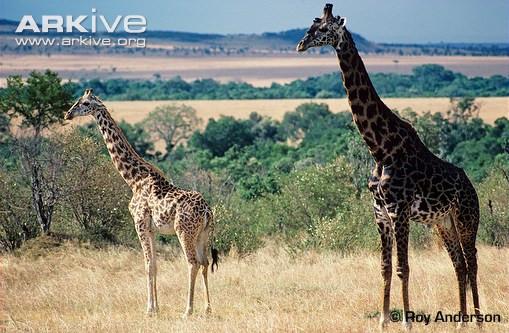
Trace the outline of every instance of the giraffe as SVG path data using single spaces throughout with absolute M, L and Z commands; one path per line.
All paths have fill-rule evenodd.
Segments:
M 214 222 L 212 211 L 201 194 L 195 191 L 189 191 L 175 186 L 166 180 L 162 172 L 156 167 L 147 162 L 138 155 L 128 142 L 102 101 L 94 95 L 92 89 L 87 89 L 82 97 L 77 100 L 64 116 L 65 120 L 71 120 L 76 117 L 90 115 L 94 117 L 102 134 L 113 163 L 122 177 L 131 189 L 133 195 L 128 207 L 135 224 L 135 228 L 143 250 L 147 278 L 148 298 L 146 314 L 149 315 L 158 311 L 156 283 L 157 270 L 156 263 L 156 233 L 171 234 L 176 234 L 183 249 L 189 268 L 189 283 L 187 307 L 184 314 L 184 318 L 192 314 L 195 282 L 200 266 L 204 284 L 207 313 L 211 311 L 207 277 L 208 267 L 207 253 L 209 237 L 213 234 Z M 218 261 L 217 249 L 211 248 L 212 258 L 212 273 Z
M 315 18 L 313 23 L 296 48 L 296 52 L 302 52 L 312 47 L 331 45 L 335 49 L 339 62 L 344 87 L 346 91 L 354 122 L 376 165 L 368 182 L 368 187 L 372 195 L 376 223 L 381 241 L 381 271 L 383 279 L 382 303 L 383 307 L 380 320 L 380 327 L 384 328 L 388 324 L 392 270 L 392 252 L 393 238 L 396 242 L 397 264 L 397 274 L 402 283 L 403 315 L 403 324 L 409 330 L 412 325 L 411 320 L 406 320 L 409 309 L 408 283 L 409 279 L 408 249 L 409 221 L 435 226 L 453 263 L 458 282 L 460 313 L 467 314 L 466 290 L 469 283 L 472 291 L 475 314 L 480 315 L 477 282 L 476 236 L 479 222 L 479 205 L 476 191 L 463 170 L 439 158 L 430 152 L 419 138 L 417 133 L 411 124 L 401 119 L 388 108 L 379 97 L 370 79 L 350 33 L 346 28 L 346 18 L 332 16 L 332 4 L 326 4 L 322 18 Z

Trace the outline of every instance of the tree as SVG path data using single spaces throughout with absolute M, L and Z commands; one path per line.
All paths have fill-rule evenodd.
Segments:
M 446 144 L 447 144 L 446 153 L 451 154 L 459 143 L 470 140 L 479 140 L 486 134 L 485 126 L 480 118 L 478 118 L 478 114 L 479 106 L 475 103 L 475 99 L 471 98 L 450 99 L 451 104 L 449 109 L 446 113 L 447 117 L 447 121 L 442 128 Z
M 48 234 L 50 230 L 54 211 L 57 204 L 65 195 L 64 187 L 62 187 L 63 173 L 65 169 L 65 161 L 63 160 L 61 152 L 64 148 L 61 142 L 46 139 L 39 135 L 28 135 L 20 137 L 15 140 L 14 146 L 19 153 L 19 170 L 22 180 L 28 184 L 32 194 L 32 202 L 39 225 L 43 234 Z
M 433 114 L 429 111 L 425 112 L 420 115 L 410 108 L 404 108 L 401 113 L 402 117 L 410 122 L 417 131 L 419 135 L 419 137 L 428 149 L 439 157 L 443 157 L 443 150 L 444 142 L 443 144 L 444 137 L 442 125 L 448 121 L 446 120 L 441 113 L 437 113 Z
M 443 66 L 435 64 L 428 64 L 416 67 L 412 70 L 414 78 L 414 87 L 419 91 L 423 92 L 424 95 L 433 95 L 437 93 L 440 89 L 450 84 L 454 81 L 456 77 L 454 72 L 445 69 Z
M 324 103 L 316 104 L 318 103 L 304 103 L 299 105 L 294 112 L 287 112 L 284 116 L 281 126 L 281 131 L 285 137 L 295 140 L 301 140 L 304 136 L 316 123 L 321 121 L 331 115 L 332 113 L 329 109 L 328 105 Z
M 360 198 L 362 193 L 367 187 L 369 177 L 375 165 L 372 157 L 362 139 L 358 133 L 352 130 L 350 133 L 350 139 L 348 145 L 348 149 L 346 153 L 346 158 L 352 168 L 352 182 L 356 189 L 356 198 Z
M 210 119 L 203 133 L 195 133 L 189 142 L 193 147 L 210 151 L 214 157 L 222 157 L 232 147 L 236 145 L 240 148 L 253 144 L 256 138 L 253 132 L 253 125 L 251 120 L 238 120 L 230 116 L 221 116 L 218 120 Z
M 275 142 L 278 141 L 285 141 L 279 130 L 280 128 L 280 123 L 277 121 L 269 117 L 265 117 L 255 112 L 251 112 L 248 119 L 252 122 L 253 126 L 253 130 L 255 135 L 257 139 L 262 140 L 267 140 Z
M 7 78 L 7 89 L 0 90 L 0 108 L 2 113 L 8 115 L 12 118 L 22 117 L 21 127 L 27 129 L 34 129 L 35 135 L 39 135 L 40 131 L 55 123 L 63 123 L 63 112 L 69 108 L 72 97 L 69 84 L 64 88 L 61 84 L 61 80 L 56 72 L 47 70 L 43 73 L 35 71 L 30 72 L 30 76 L 25 84 L 21 76 L 17 75 Z
M 132 146 L 137 153 L 144 158 L 149 158 L 153 155 L 149 152 L 153 152 L 154 148 L 154 144 L 150 139 L 150 134 L 146 132 L 144 128 L 142 123 L 136 123 L 132 125 L 122 119 L 118 124 L 118 125 L 122 132 L 125 136 L 127 140 Z M 94 123 L 93 126 L 97 127 Z
M 0 143 L 3 143 L 9 141 L 10 137 L 9 128 L 10 119 L 9 118 L 6 114 L 0 113 Z
M 26 182 L 30 188 L 32 195 L 32 205 L 43 234 L 49 234 L 54 207 L 58 200 L 63 196 L 58 184 L 62 169 L 62 163 L 57 150 L 49 141 L 44 139 L 41 132 L 53 124 L 63 122 L 63 114 L 71 105 L 72 97 L 70 91 L 70 85 L 63 87 L 57 73 L 47 70 L 43 73 L 32 71 L 25 84 L 20 74 L 7 78 L 7 88 L 0 91 L 0 115 L 8 115 L 10 119 L 20 117 L 21 119 L 20 131 L 14 138 L 14 146 L 19 154 L 20 173 L 22 180 Z
M 461 125 L 465 125 L 473 118 L 478 118 L 479 109 L 479 105 L 475 103 L 475 98 L 464 97 L 462 98 L 451 98 L 450 101 L 451 105 L 449 110 L 447 112 L 448 116 L 452 122 Z
M 152 135 L 155 141 L 163 140 L 166 145 L 166 155 L 170 154 L 174 147 L 179 143 L 191 137 L 194 132 L 201 124 L 201 119 L 197 117 L 196 110 L 190 106 L 182 105 L 163 105 L 150 112 L 143 121 L 143 125 Z

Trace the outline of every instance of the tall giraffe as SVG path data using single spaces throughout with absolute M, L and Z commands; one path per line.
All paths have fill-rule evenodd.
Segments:
M 214 223 L 212 211 L 200 193 L 179 188 L 167 181 L 160 170 L 143 159 L 134 151 L 100 99 L 92 93 L 92 89 L 87 89 L 84 94 L 65 114 L 65 119 L 70 120 L 79 116 L 93 115 L 102 134 L 112 160 L 119 173 L 132 190 L 133 195 L 129 205 L 129 210 L 134 220 L 136 230 L 143 250 L 147 275 L 148 298 L 147 315 L 158 311 L 156 280 L 157 271 L 156 264 L 156 233 L 173 234 L 177 235 L 187 260 L 189 268 L 189 287 L 188 302 L 184 317 L 192 314 L 195 280 L 200 267 L 202 272 L 203 281 L 205 289 L 206 307 L 207 312 L 211 311 L 207 279 L 208 265 L 207 255 L 209 236 L 213 233 Z M 218 260 L 217 251 L 212 248 L 212 273 Z
M 409 221 L 427 224 L 433 224 L 444 241 L 445 246 L 452 260 L 458 281 L 460 309 L 461 314 L 467 314 L 466 291 L 469 282 L 472 290 L 475 313 L 479 314 L 479 303 L 477 283 L 476 235 L 479 222 L 479 205 L 476 191 L 463 170 L 437 157 L 428 150 L 419 138 L 411 124 L 399 118 L 381 100 L 373 86 L 350 33 L 346 28 L 346 18 L 332 16 L 332 4 L 326 4 L 322 18 L 316 18 L 304 37 L 295 49 L 301 53 L 309 48 L 330 45 L 336 50 L 343 81 L 355 123 L 376 164 L 368 183 L 373 199 L 375 218 L 381 240 L 381 268 L 383 279 L 383 310 L 379 321 L 382 328 L 389 322 L 389 311 L 392 270 L 392 244 L 394 235 L 397 253 L 397 274 L 402 282 L 403 314 L 403 323 L 407 328 L 411 328 L 411 321 L 404 321 L 409 310 L 408 287 L 409 274 L 408 251 Z

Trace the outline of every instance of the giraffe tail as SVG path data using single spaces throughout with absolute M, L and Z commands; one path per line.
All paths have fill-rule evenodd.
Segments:
M 218 250 L 212 247 L 211 246 L 212 263 L 211 268 L 212 274 L 214 271 L 214 265 L 216 268 L 217 271 L 219 258 L 218 255 Z
M 214 225 L 213 212 L 208 209 L 207 208 L 206 214 L 205 216 L 207 220 L 207 224 L 210 225 L 210 235 L 212 243 L 211 248 L 211 253 L 212 259 L 211 270 L 213 274 L 214 272 L 214 265 L 217 271 L 219 259 L 218 252 L 218 251 L 214 246 L 215 241 L 214 230 Z

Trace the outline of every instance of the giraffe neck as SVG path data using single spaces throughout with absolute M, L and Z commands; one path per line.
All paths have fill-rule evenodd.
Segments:
M 357 128 L 377 164 L 384 164 L 389 157 L 393 154 L 394 150 L 400 147 L 403 139 L 401 136 L 401 127 L 404 127 L 403 133 L 415 132 L 410 124 L 401 119 L 390 110 L 382 101 L 378 95 L 371 81 L 350 33 L 345 31 L 344 40 L 335 47 L 338 58 L 343 81 L 353 118 Z
M 153 167 L 136 153 L 129 143 L 112 117 L 108 110 L 104 107 L 96 111 L 93 115 L 97 123 L 102 134 L 109 153 L 114 164 L 120 174 L 133 191 L 138 187 L 140 182 L 152 171 Z

